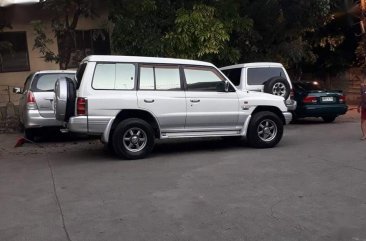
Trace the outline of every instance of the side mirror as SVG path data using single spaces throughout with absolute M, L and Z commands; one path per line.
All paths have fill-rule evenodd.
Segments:
M 230 86 L 229 81 L 225 80 L 225 92 L 229 92 L 229 88 Z
M 17 94 L 21 94 L 22 93 L 22 89 L 18 87 L 14 87 L 13 89 L 13 93 Z

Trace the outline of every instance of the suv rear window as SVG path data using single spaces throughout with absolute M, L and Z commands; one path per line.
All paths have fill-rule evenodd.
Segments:
M 34 78 L 32 82 L 32 86 L 31 90 L 37 92 L 41 92 L 54 91 L 55 82 L 60 78 L 65 77 L 69 78 L 74 79 L 75 75 L 76 74 L 70 73 L 45 73 L 43 74 L 37 74 Z
M 282 68 L 271 68 L 267 67 L 269 68 L 248 68 L 247 73 L 247 79 L 248 85 L 262 85 L 268 80 L 273 77 L 279 77 L 286 78 L 286 76 Z
M 240 84 L 240 80 L 241 76 L 242 68 L 234 68 L 236 69 L 232 69 L 222 70 L 222 71 L 229 79 L 235 86 L 239 86 Z

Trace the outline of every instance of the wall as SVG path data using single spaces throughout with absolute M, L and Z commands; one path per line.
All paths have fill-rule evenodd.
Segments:
M 12 29 L 4 29 L 4 32 L 19 31 L 26 31 L 30 70 L 28 71 L 14 72 L 0 73 L 0 132 L 4 131 L 4 127 L 12 129 L 18 124 L 16 122 L 17 118 L 13 115 L 17 116 L 18 111 L 19 95 L 12 93 L 13 87 L 23 87 L 25 80 L 30 73 L 41 70 L 52 70 L 59 69 L 59 65 L 55 63 L 45 62 L 38 50 L 33 48 L 35 37 L 33 29 L 32 21 L 39 20 L 44 21 L 45 32 L 49 38 L 53 38 L 54 35 L 50 27 L 50 16 L 48 12 L 41 9 L 39 4 L 35 4 L 31 5 L 14 5 L 5 8 L 5 19 L 11 23 Z M 96 9 L 99 11 L 98 17 L 92 18 L 80 18 L 78 24 L 77 29 L 82 30 L 86 30 L 96 28 L 108 28 L 108 12 L 102 1 L 98 1 L 99 5 Z M 57 41 L 55 38 L 53 44 L 48 46 L 53 52 L 58 53 Z

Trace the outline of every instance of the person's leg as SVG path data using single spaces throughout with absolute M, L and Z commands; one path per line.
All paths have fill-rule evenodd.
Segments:
M 361 119 L 361 128 L 363 135 L 362 139 L 365 140 L 366 140 L 366 120 L 365 119 Z

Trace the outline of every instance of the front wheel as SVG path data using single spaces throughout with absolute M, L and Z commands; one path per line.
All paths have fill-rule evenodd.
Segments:
M 123 121 L 119 123 L 113 133 L 112 140 L 112 144 L 114 152 L 121 158 L 130 159 L 140 159 L 145 157 L 152 151 L 155 141 L 154 132 L 151 126 L 146 121 L 139 119 L 135 118 L 131 118 Z
M 283 135 L 283 124 L 281 120 L 275 113 L 267 111 L 263 111 L 254 114 L 250 123 L 248 127 L 247 134 L 247 140 L 250 146 L 257 148 L 269 148 L 273 147 L 278 144 L 281 139 Z

